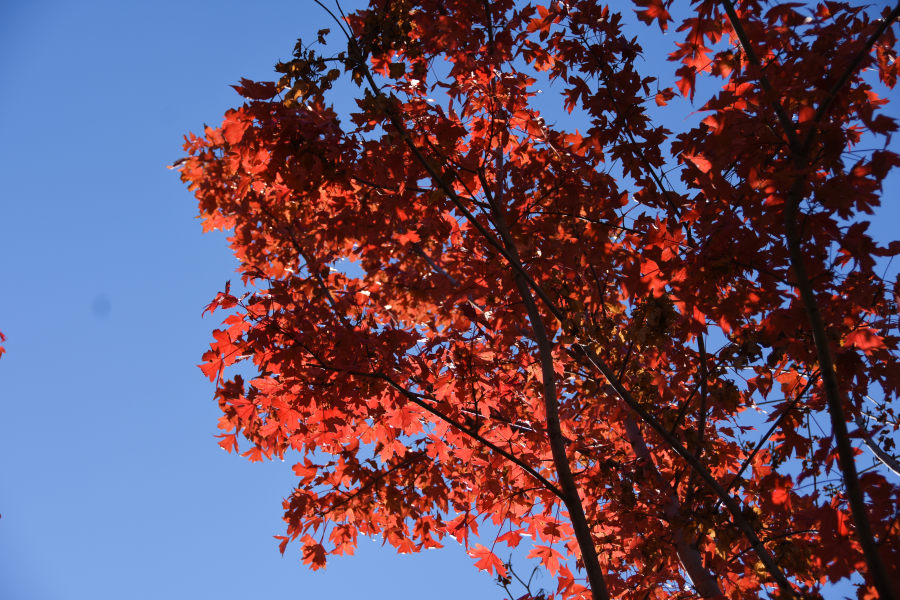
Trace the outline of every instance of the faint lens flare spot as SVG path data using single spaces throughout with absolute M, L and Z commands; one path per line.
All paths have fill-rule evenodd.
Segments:
M 98 294 L 93 299 L 91 305 L 91 310 L 94 315 L 101 318 L 106 317 L 110 314 L 112 306 L 110 300 L 106 294 Z

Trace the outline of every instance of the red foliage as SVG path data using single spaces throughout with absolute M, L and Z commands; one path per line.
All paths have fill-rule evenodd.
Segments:
M 222 126 L 188 138 L 181 176 L 197 196 L 205 229 L 228 229 L 248 293 L 234 296 L 228 287 L 207 308 L 228 312 L 200 368 L 217 386 L 223 449 L 237 450 L 239 433 L 251 443 L 244 455 L 255 461 L 295 452 L 298 486 L 284 502 L 287 531 L 279 547 L 300 539 L 303 562 L 319 569 L 329 555 L 352 553 L 359 535 L 379 535 L 403 553 L 439 546 L 447 535 L 465 543 L 477 567 L 507 578 L 498 548 L 468 544 L 485 521 L 508 548 L 530 537 L 531 552 L 559 581 L 559 598 L 761 597 L 767 589 L 798 598 L 861 571 L 860 597 L 888 596 L 900 562 L 900 489 L 881 462 L 860 477 L 855 470 L 864 439 L 890 443 L 899 389 L 897 308 L 900 285 L 880 278 L 876 259 L 900 254 L 900 244 L 880 245 L 859 217 L 879 207 L 882 181 L 900 159 L 890 150 L 867 151 L 896 128 L 865 69 L 893 87 L 898 73 L 893 11 L 878 15 L 836 1 L 818 5 L 696 1 L 687 18 L 670 15 L 671 0 L 636 0 L 638 19 L 665 30 L 672 21 L 682 38 L 668 58 L 678 64 L 664 90 L 638 71 L 641 48 L 620 15 L 589 0 L 534 6 L 499 1 L 373 0 L 371 8 L 348 16 L 346 49 L 331 57 L 299 42 L 278 83 L 242 81 L 236 88 L 249 102 L 226 114 Z M 702 103 L 702 123 L 676 136 L 655 121 L 657 106 L 704 93 L 718 86 Z M 548 77 L 562 88 L 560 107 L 581 116 L 551 126 L 534 106 L 538 77 Z M 358 109 L 345 123 L 330 106 L 331 84 L 343 75 L 359 86 Z M 238 362 L 252 363 L 253 379 L 227 373 Z M 769 422 L 760 427 L 759 404 L 766 400 Z

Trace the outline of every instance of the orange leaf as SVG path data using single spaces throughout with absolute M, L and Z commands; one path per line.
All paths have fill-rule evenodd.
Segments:
M 495 572 L 499 575 L 506 577 L 507 571 L 504 564 L 491 550 L 480 544 L 476 544 L 474 548 L 470 549 L 468 554 L 472 557 L 478 559 L 475 564 L 477 568 L 488 571 L 492 576 Z
M 874 350 L 885 348 L 885 343 L 883 338 L 867 327 L 862 327 L 851 332 L 845 336 L 843 345 L 855 347 L 866 353 L 869 353 Z
M 772 501 L 776 504 L 780 505 L 785 504 L 789 504 L 790 496 L 790 484 L 777 483 L 772 493 Z
M 703 155 L 688 154 L 687 153 L 682 155 L 684 159 L 690 162 L 696 166 L 702 173 L 707 173 L 711 170 L 712 166 L 711 162 L 702 156 Z

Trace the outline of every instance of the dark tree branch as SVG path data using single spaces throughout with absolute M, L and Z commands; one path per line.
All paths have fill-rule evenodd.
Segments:
M 843 477 L 847 497 L 856 528 L 856 534 L 862 548 L 872 582 L 883 600 L 897 598 L 879 553 L 867 512 L 865 501 L 854 459 L 854 451 L 849 437 L 843 399 L 828 339 L 827 329 L 805 265 L 801 239 L 797 225 L 809 161 L 808 154 L 815 136 L 816 126 L 812 126 L 802 145 L 798 141 L 792 121 L 788 117 L 763 72 L 758 58 L 752 48 L 730 0 L 722 0 L 730 22 L 751 62 L 758 68 L 760 85 L 769 96 L 779 121 L 790 143 L 791 159 L 799 173 L 786 199 L 784 211 L 785 239 L 798 290 L 809 322 L 820 368 L 827 406 L 838 452 L 838 461 Z M 847 83 L 877 40 L 900 13 L 900 3 L 868 39 L 864 46 L 838 80 L 816 112 L 816 125 L 820 122 L 842 87 Z
M 746 458 L 738 471 L 727 486 L 726 489 L 730 492 L 739 481 L 744 472 L 750 465 L 763 446 L 778 429 L 786 418 L 793 410 L 807 392 L 817 380 L 818 376 L 810 378 L 806 385 L 791 401 L 787 407 L 785 407 L 777 419 L 772 424 L 765 434 L 758 440 L 750 454 Z M 713 511 L 717 511 L 722 502 L 718 501 Z
M 564 439 L 561 430 L 551 342 L 547 334 L 543 319 L 534 301 L 531 290 L 522 274 L 524 269 L 519 258 L 518 252 L 507 225 L 502 202 L 502 151 L 497 151 L 498 189 L 496 193 L 488 196 L 494 222 L 506 249 L 517 267 L 513 275 L 516 287 L 524 303 L 539 351 L 548 437 L 554 464 L 581 554 L 593 597 L 597 600 L 610 598 L 590 527 L 585 514 L 580 494 L 571 469 Z M 485 191 L 490 194 L 488 187 Z
M 900 477 L 900 462 L 876 444 L 868 430 L 865 421 L 861 415 L 857 414 L 855 418 L 855 422 L 859 430 L 864 443 L 882 464 L 884 464 L 891 472 Z
M 640 462 L 648 468 L 657 488 L 667 496 L 668 501 L 664 507 L 664 512 L 672 528 L 676 551 L 691 582 L 699 594 L 704 598 L 720 598 L 722 592 L 715 577 L 704 566 L 701 554 L 696 547 L 690 544 L 683 525 L 684 517 L 676 489 L 661 474 L 653 461 L 652 456 L 638 425 L 633 418 L 629 417 L 625 421 L 626 435 Z
M 545 488 L 564 501 L 566 497 L 559 488 L 522 460 L 485 438 L 472 428 L 451 418 L 424 401 L 423 398 L 437 402 L 435 398 L 409 390 L 395 381 L 389 376 L 382 372 L 368 372 L 342 368 L 328 365 L 313 353 L 306 349 L 312 358 L 316 361 L 312 366 L 323 370 L 382 381 L 405 397 L 408 401 L 422 408 L 439 419 L 452 426 L 513 463 L 529 474 Z
M 794 593 L 792 585 L 771 554 L 764 546 L 753 527 L 743 515 L 741 505 L 712 475 L 703 463 L 690 451 L 651 413 L 624 387 L 607 364 L 591 349 L 575 343 L 574 348 L 581 352 L 590 365 L 602 374 L 609 384 L 610 392 L 620 398 L 648 425 L 660 436 L 665 444 L 683 459 L 689 466 L 720 499 L 731 515 L 735 525 L 743 533 L 765 567 L 787 598 L 794 598 Z
M 897 3 L 887 18 L 882 19 L 880 24 L 865 42 L 841 76 L 829 90 L 827 95 L 817 109 L 813 119 L 813 125 L 808 131 L 801 148 L 801 153 L 804 154 L 808 152 L 813 140 L 818 125 L 828 112 L 841 89 L 847 84 L 862 62 L 869 54 L 876 43 L 887 30 L 900 16 L 900 2 Z
M 788 140 L 790 149 L 795 151 L 800 148 L 793 123 L 781 104 L 780 98 L 776 97 L 773 89 L 764 72 L 760 61 L 742 25 L 731 0 L 721 0 L 729 21 L 750 63 L 757 67 L 759 74 L 758 78 L 763 89 L 770 97 L 778 120 Z

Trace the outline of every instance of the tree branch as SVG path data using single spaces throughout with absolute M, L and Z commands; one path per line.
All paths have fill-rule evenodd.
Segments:
M 740 479 L 744 472 L 749 466 L 762 447 L 781 425 L 785 418 L 789 415 L 818 378 L 818 375 L 814 378 L 810 378 L 806 385 L 782 412 L 776 420 L 772 424 L 765 434 L 758 440 L 750 454 L 746 458 L 738 471 L 731 480 L 726 488 L 729 492 Z M 718 501 L 713 510 L 717 510 L 722 501 Z
M 522 460 L 485 438 L 473 429 L 451 418 L 424 401 L 423 397 L 436 402 L 436 398 L 414 392 L 404 387 L 383 372 L 368 372 L 329 366 L 307 349 L 307 353 L 317 362 L 311 366 L 328 371 L 372 379 L 380 380 L 402 395 L 410 402 L 418 406 L 502 456 L 522 469 L 561 500 L 565 500 L 565 494 L 555 485 Z
M 627 437 L 639 460 L 647 466 L 659 491 L 668 496 L 669 501 L 664 508 L 664 512 L 671 526 L 677 554 L 691 582 L 699 594 L 704 598 L 721 598 L 722 592 L 715 577 L 704 567 L 702 557 L 697 548 L 689 543 L 682 522 L 681 506 L 676 489 L 661 474 L 653 461 L 652 456 L 637 423 L 629 416 L 625 421 L 625 428 Z
M 894 458 L 874 442 L 867 428 L 862 415 L 857 414 L 855 418 L 855 422 L 860 431 L 864 443 L 876 457 L 880 461 L 892 472 L 900 478 L 900 461 Z
M 789 119 L 764 74 L 730 0 L 722 0 L 728 17 L 750 60 L 759 70 L 759 81 L 764 91 L 769 95 L 779 121 L 790 143 L 791 161 L 800 173 L 789 191 L 784 208 L 784 227 L 790 262 L 812 334 L 820 368 L 827 406 L 838 452 L 838 461 L 843 477 L 848 501 L 856 528 L 856 534 L 862 548 L 872 582 L 883 600 L 896 598 L 878 549 L 867 513 L 866 506 L 854 460 L 854 450 L 850 442 L 842 396 L 824 322 L 804 261 L 800 237 L 796 225 L 809 163 L 808 152 L 813 140 L 816 127 L 812 127 L 801 147 L 793 128 L 793 122 Z M 859 53 L 838 80 L 839 85 L 844 86 L 864 58 Z M 835 85 L 815 115 L 821 119 L 840 90 Z M 876 32 L 879 37 L 900 11 L 900 4 Z M 878 38 L 872 34 L 864 47 L 867 54 Z
M 886 18 L 882 19 L 881 23 L 865 42 L 841 76 L 829 90 L 827 95 L 817 109 L 813 119 L 813 125 L 809 130 L 800 149 L 803 154 L 807 153 L 811 145 L 817 126 L 822 120 L 833 103 L 840 91 L 844 87 L 877 42 L 886 31 L 900 15 L 900 1 Z
M 609 381 L 610 392 L 622 399 L 647 424 L 656 432 L 669 447 L 685 461 L 721 500 L 731 515 L 734 523 L 745 536 L 766 568 L 787 598 L 794 598 L 793 587 L 770 553 L 764 546 L 754 529 L 742 514 L 741 505 L 712 475 L 699 459 L 665 428 L 663 424 L 639 402 L 632 395 L 628 389 L 624 387 L 607 364 L 592 350 L 580 344 L 576 344 L 572 346 L 582 352 L 585 359 Z
M 513 274 L 515 284 L 524 303 L 538 347 L 542 374 L 543 394 L 549 441 L 554 464 L 573 528 L 594 599 L 598 600 L 610 598 L 597 552 L 590 526 L 585 515 L 579 491 L 572 472 L 566 449 L 566 443 L 561 432 L 552 348 L 540 313 L 535 303 L 530 289 L 523 275 L 524 269 L 519 258 L 518 252 L 507 225 L 502 203 L 501 182 L 496 193 L 488 196 L 494 222 L 507 251 L 517 267 Z M 502 151 L 497 151 L 498 182 L 502 181 Z
M 770 97 L 778 120 L 784 131 L 789 143 L 790 150 L 797 151 L 800 147 L 792 121 L 788 116 L 781 104 L 780 99 L 776 98 L 772 86 L 762 69 L 761 63 L 755 52 L 735 10 L 731 0 L 721 0 L 729 21 L 750 63 L 757 67 L 759 71 L 758 78 L 763 89 Z

